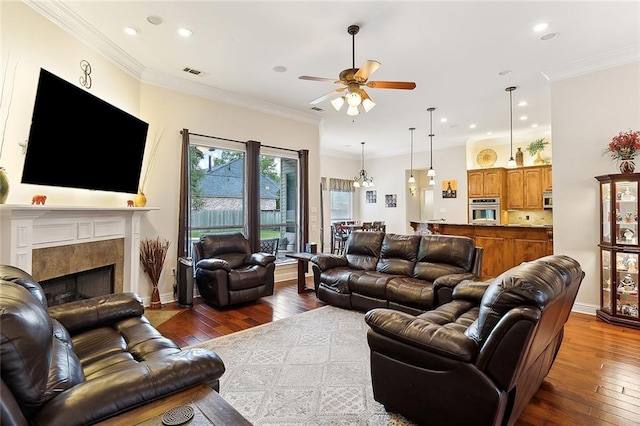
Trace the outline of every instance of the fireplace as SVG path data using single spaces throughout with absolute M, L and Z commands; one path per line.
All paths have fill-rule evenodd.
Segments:
M 105 295 L 113 293 L 114 289 L 114 269 L 115 265 L 109 265 L 75 273 L 39 282 L 46 296 L 48 306 L 53 306 L 77 300 L 87 299 L 93 297 Z

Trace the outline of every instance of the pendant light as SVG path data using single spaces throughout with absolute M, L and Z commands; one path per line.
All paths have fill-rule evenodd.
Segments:
M 513 155 L 513 119 L 512 96 L 512 92 L 517 89 L 514 85 L 506 88 L 505 91 L 509 92 L 509 98 L 510 120 L 510 158 L 507 163 L 507 167 L 511 168 L 516 167 L 516 162 Z
M 433 178 L 437 175 L 433 169 L 433 135 L 434 137 L 433 130 L 432 119 L 433 111 L 437 108 L 431 107 L 427 109 L 430 115 L 430 131 L 429 135 L 430 141 L 430 167 L 426 175 L 431 178 L 430 179 L 428 184 L 431 186 L 435 185 L 435 179 Z
M 368 177 L 364 165 L 364 148 L 365 142 L 361 142 L 362 147 L 361 162 L 361 168 L 358 175 L 354 179 L 353 186 L 357 188 L 361 186 L 364 187 L 372 187 L 374 186 L 372 177 Z
M 410 168 L 411 166 L 410 178 L 408 179 L 408 183 L 415 183 L 415 178 L 413 174 L 413 159 L 414 133 L 415 128 L 411 127 L 410 129 L 409 127 L 411 137 L 410 160 Z

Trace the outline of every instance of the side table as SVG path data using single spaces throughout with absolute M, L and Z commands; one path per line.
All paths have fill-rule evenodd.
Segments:
M 298 260 L 298 276 L 297 280 L 298 290 L 298 294 L 315 291 L 315 289 L 313 288 L 306 287 L 306 274 L 308 263 L 315 254 L 306 252 L 300 252 L 296 253 L 292 253 L 286 254 L 286 257 L 292 258 Z

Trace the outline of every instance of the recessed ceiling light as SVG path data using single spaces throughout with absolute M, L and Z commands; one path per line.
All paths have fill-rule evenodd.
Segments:
M 505 70 L 498 72 L 498 75 L 505 76 L 503 75 L 508 75 L 512 73 L 512 70 Z
M 475 124 L 471 124 L 470 123 L 469 128 L 474 129 L 475 129 L 477 125 Z
M 179 28 L 178 30 L 178 34 L 183 37 L 189 37 L 193 35 L 193 31 L 189 29 L 185 28 Z
M 525 115 L 521 116 L 519 119 L 522 121 L 524 121 L 528 119 L 529 118 Z
M 558 33 L 548 33 L 544 35 L 539 38 L 544 41 L 555 39 L 558 35 Z
M 287 71 L 287 68 L 284 66 L 278 65 L 280 66 L 274 66 L 272 69 L 274 72 L 283 73 Z
M 444 117 L 439 120 L 443 123 L 444 123 L 448 121 L 446 117 Z
M 153 25 L 160 25 L 164 22 L 163 18 L 160 17 L 156 15 L 150 15 L 146 18 L 149 23 Z
M 124 32 L 128 35 L 132 35 L 130 36 L 136 35 L 140 32 L 139 31 L 138 29 L 134 27 L 128 26 L 129 27 L 124 27 Z
M 549 26 L 549 24 L 545 22 L 543 22 L 535 25 L 533 29 L 535 33 L 536 32 L 540 32 L 546 30 Z
M 522 107 L 527 105 L 528 104 L 527 101 L 520 101 L 518 104 L 518 106 Z
M 485 134 L 488 136 L 492 135 L 492 131 L 491 133 L 490 131 Z
M 534 123 L 530 126 L 533 128 L 537 128 L 538 126 L 538 124 L 536 123 Z

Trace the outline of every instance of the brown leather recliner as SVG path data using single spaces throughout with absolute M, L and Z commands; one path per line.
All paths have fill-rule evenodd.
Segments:
M 578 262 L 568 256 L 552 255 L 514 267 L 493 280 L 482 283 L 469 281 L 459 284 L 453 291 L 453 300 L 433 310 L 417 316 L 387 309 L 374 309 L 364 316 L 370 328 L 367 338 L 371 353 L 371 369 L 374 398 L 390 411 L 395 411 L 421 424 L 438 425 L 468 424 L 479 425 L 509 425 L 515 422 L 550 370 L 562 342 L 564 325 L 568 318 L 584 274 Z
M 201 236 L 199 241 L 194 243 L 193 251 L 195 270 L 195 279 L 200 295 L 206 302 L 219 307 L 251 301 L 274 294 L 275 255 L 257 252 L 252 253 L 247 239 L 240 233 L 230 233 L 228 234 L 206 234 Z
M 47 308 L 45 295 L 41 287 L 31 275 L 13 266 L 0 265 L 0 425 L 83 425 L 92 424 L 197 384 L 205 383 L 217 390 L 219 379 L 226 369 L 216 352 L 204 349 L 180 349 L 175 343 L 161 335 L 143 315 L 144 311 L 140 298 L 132 293 L 120 293 L 72 302 Z

